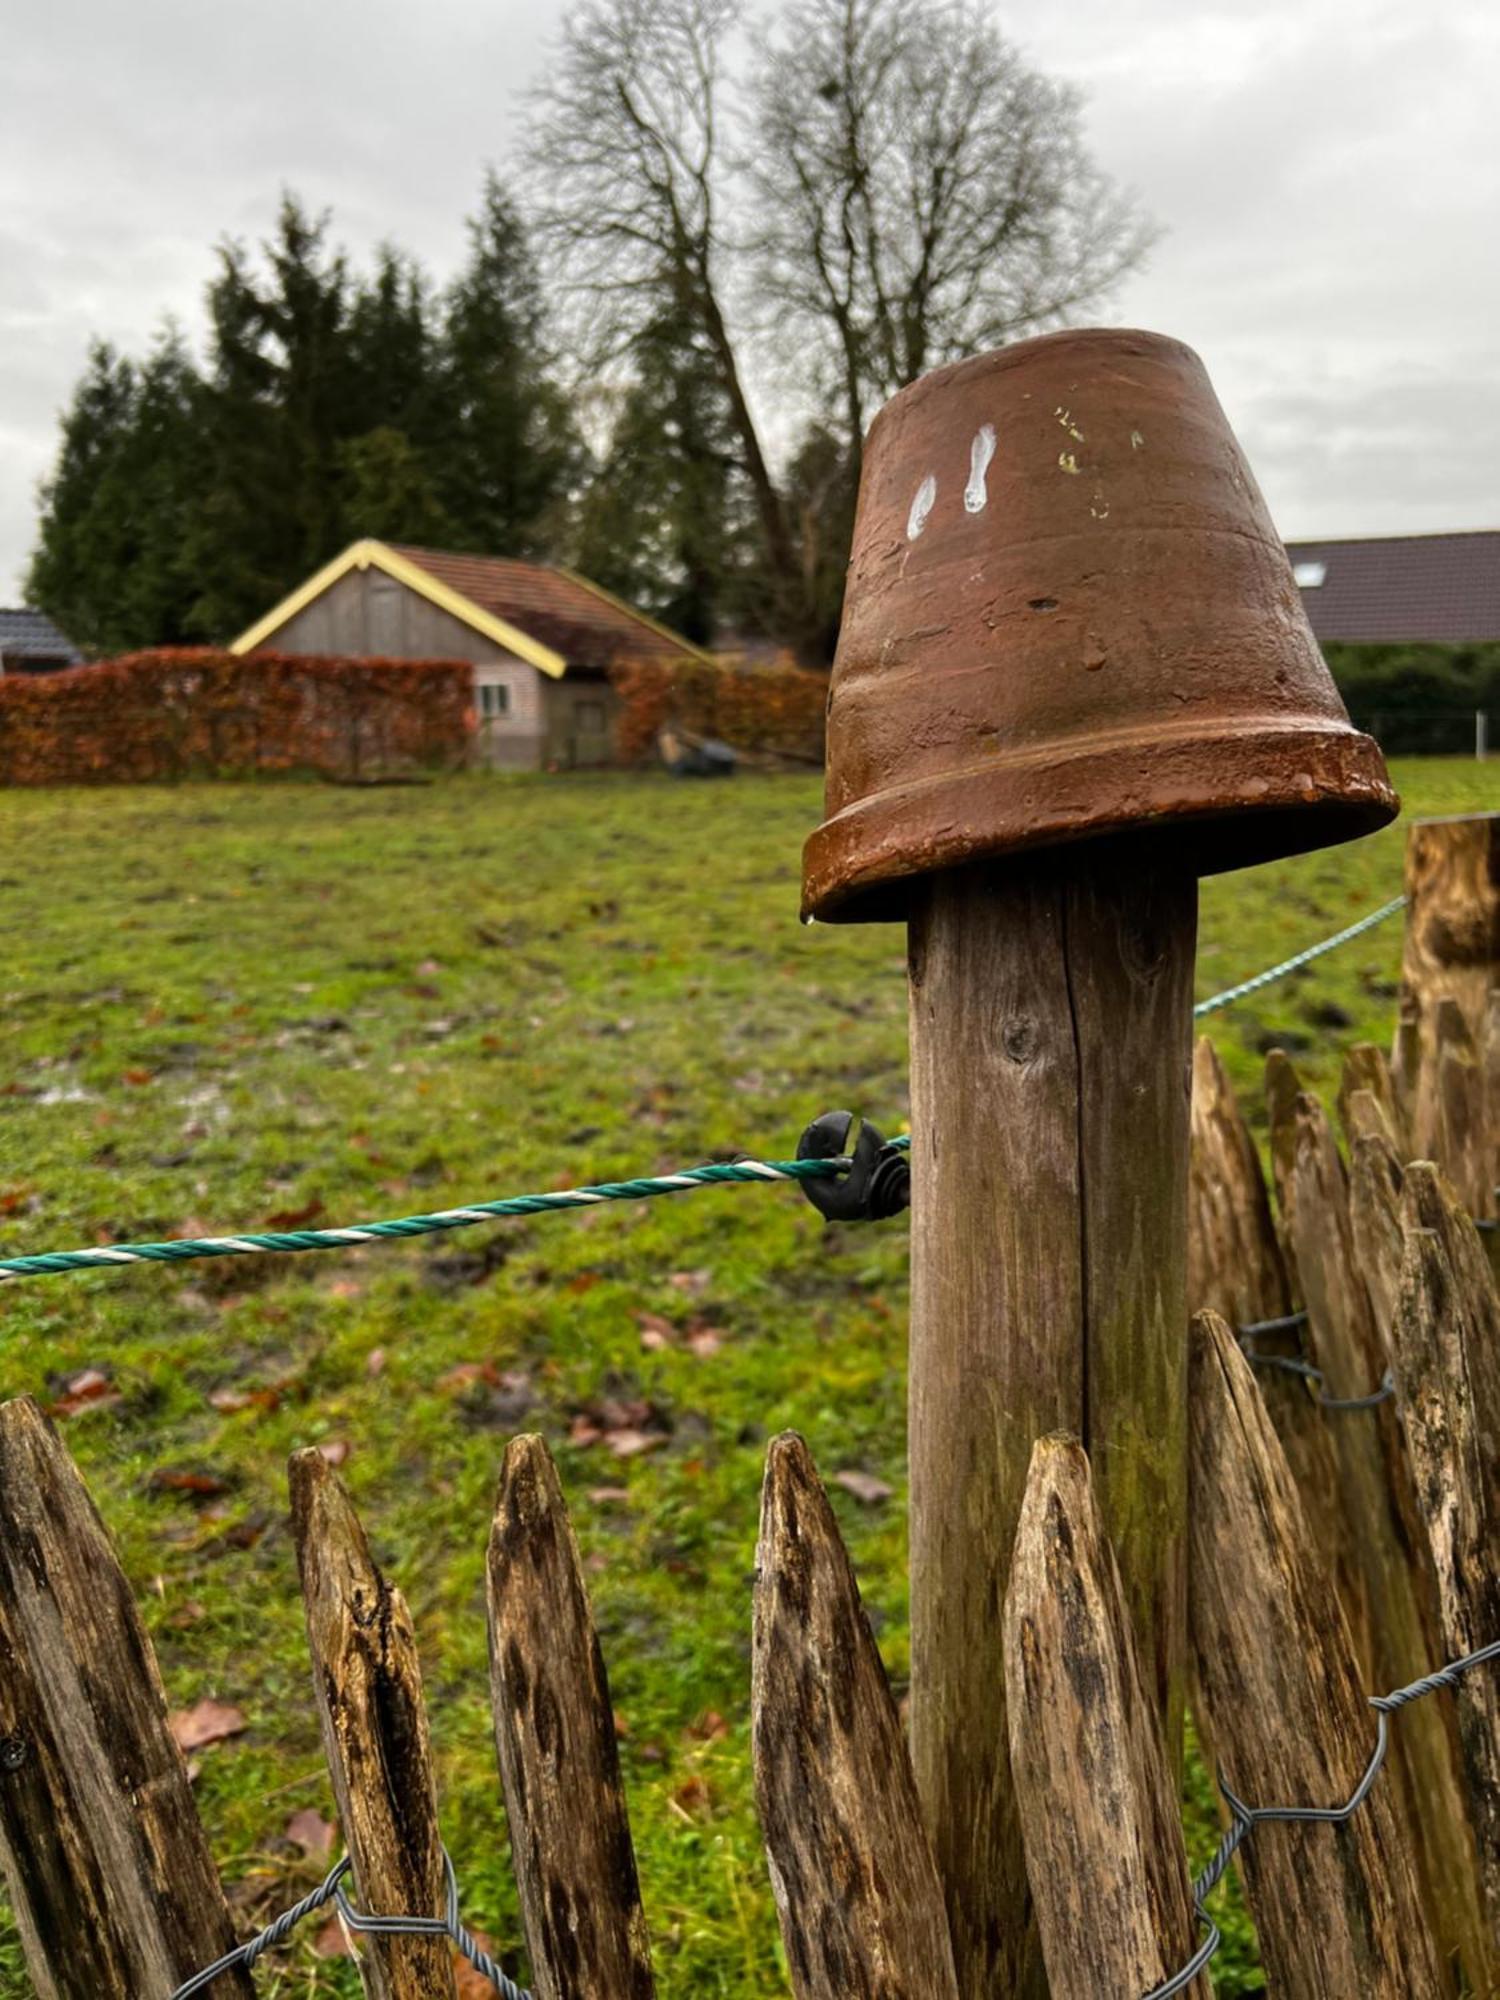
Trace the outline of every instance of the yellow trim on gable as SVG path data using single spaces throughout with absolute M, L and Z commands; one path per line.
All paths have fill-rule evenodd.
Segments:
M 355 543 L 230 643 L 230 651 L 237 654 L 249 653 L 351 570 L 375 567 L 468 626 L 551 677 L 560 679 L 566 671 L 566 658 L 436 579 L 421 567 L 377 540 L 365 539 Z
M 608 605 L 645 626 L 689 655 L 708 665 L 719 664 L 717 656 L 692 642 L 626 602 L 604 587 L 563 565 L 552 564 L 554 570 L 588 591 Z

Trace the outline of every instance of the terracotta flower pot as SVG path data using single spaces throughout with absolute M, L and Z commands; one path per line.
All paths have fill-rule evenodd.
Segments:
M 804 914 L 837 921 L 902 917 L 910 879 L 970 861 L 1106 835 L 1131 839 L 1208 874 L 1346 840 L 1384 825 L 1398 809 L 1378 746 L 1352 727 L 1306 620 L 1286 554 L 1198 357 L 1180 343 L 1154 334 L 1098 329 L 1042 337 L 935 372 L 900 394 L 878 416 L 867 443 L 845 612 L 830 692 L 826 818 L 804 850 Z

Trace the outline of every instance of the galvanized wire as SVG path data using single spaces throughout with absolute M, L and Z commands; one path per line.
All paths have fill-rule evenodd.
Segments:
M 346 1855 L 329 1872 L 320 1885 L 249 1940 L 223 1956 L 178 1987 L 169 2000 L 189 2000 L 208 1989 L 222 1974 L 235 1969 L 250 1970 L 263 1955 L 282 1943 L 306 1917 L 333 1903 L 349 1930 L 363 1935 L 440 1937 L 448 1939 L 471 1965 L 492 1983 L 504 2000 L 533 2000 L 533 1995 L 510 1979 L 464 1925 L 460 1915 L 457 1882 L 453 1864 L 445 1848 L 445 1913 L 441 1918 L 368 1914 L 351 1905 L 343 1886 L 352 1866 Z
M 1389 1717 L 1400 1709 L 1436 1691 L 1456 1689 L 1462 1676 L 1483 1664 L 1500 1661 L 1499 1640 L 1450 1663 L 1404 1687 L 1368 1700 L 1377 1717 L 1377 1740 L 1362 1776 L 1347 1801 L 1337 1806 L 1252 1806 L 1240 1799 L 1220 1776 L 1220 1789 L 1230 1813 L 1230 1823 L 1209 1863 L 1193 1881 L 1195 1915 L 1206 1933 L 1195 1954 L 1178 1972 L 1143 1996 L 1143 2000 L 1168 2000 L 1185 1990 L 1213 1958 L 1221 1937 L 1204 1903 L 1223 1878 L 1233 1858 L 1258 1825 L 1273 1822 L 1345 1824 L 1367 1800 L 1384 1765 L 1389 1745 Z

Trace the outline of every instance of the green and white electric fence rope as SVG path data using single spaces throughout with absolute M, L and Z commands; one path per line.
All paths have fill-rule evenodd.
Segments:
M 499 1218 L 589 1207 L 611 1202 L 651 1199 L 716 1184 L 798 1182 L 835 1178 L 849 1170 L 848 1158 L 770 1161 L 750 1160 L 705 1164 L 669 1174 L 471 1203 L 457 1208 L 330 1229 L 285 1231 L 102 1246 L 0 1258 L 0 1281 L 68 1272 L 219 1257 L 332 1250 L 432 1234 L 472 1226 Z M 1194 1018 L 1201 1018 L 1297 970 L 1375 927 L 1404 906 L 1405 897 L 1396 897 L 1356 923 L 1258 975 L 1194 1006 Z M 891 1143 L 905 1148 L 910 1141 L 903 1137 Z

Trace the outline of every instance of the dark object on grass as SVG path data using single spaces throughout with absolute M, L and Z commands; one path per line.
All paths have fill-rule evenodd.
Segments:
M 737 754 L 731 746 L 718 739 L 696 736 L 681 730 L 665 728 L 658 735 L 658 750 L 669 771 L 676 777 L 715 778 L 733 776 L 738 762 Z

